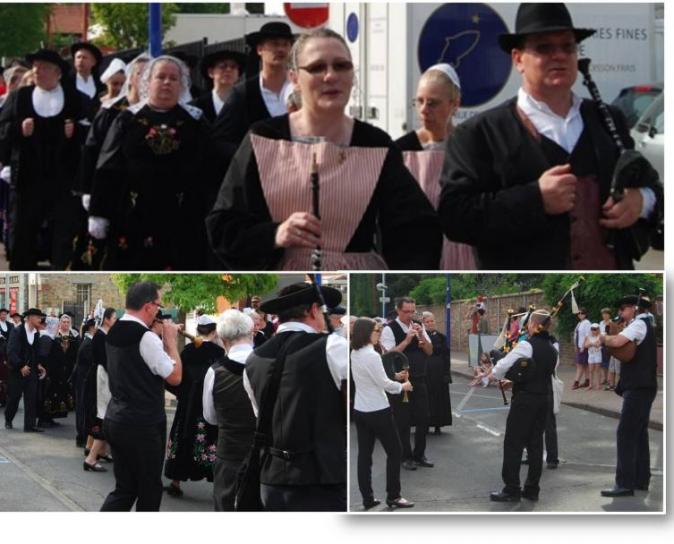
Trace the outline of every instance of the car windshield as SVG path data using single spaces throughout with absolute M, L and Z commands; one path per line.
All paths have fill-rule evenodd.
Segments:
M 635 127 L 636 132 L 642 133 L 653 130 L 657 134 L 664 134 L 664 92 L 662 92 L 650 105 L 644 112 Z
M 662 92 L 662 86 L 654 86 L 637 86 L 624 89 L 617 98 L 613 101 L 612 105 L 620 109 L 625 116 L 629 128 L 633 127 L 642 116 L 647 109 Z

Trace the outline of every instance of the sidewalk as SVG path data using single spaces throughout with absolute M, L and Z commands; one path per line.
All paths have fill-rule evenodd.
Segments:
M 575 366 L 560 365 L 557 376 L 564 382 L 565 388 L 561 404 L 590 411 L 614 418 L 619 418 L 622 405 L 622 399 L 612 391 L 594 390 L 590 391 L 583 389 L 572 390 L 575 374 Z M 649 428 L 661 431 L 663 430 L 663 377 L 658 375 L 658 391 L 651 411 Z M 452 352 L 452 373 L 472 379 L 473 369 L 468 366 L 468 354 L 464 352 Z

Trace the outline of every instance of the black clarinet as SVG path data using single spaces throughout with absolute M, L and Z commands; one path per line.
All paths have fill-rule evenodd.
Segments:
M 312 162 L 310 178 L 312 194 L 312 210 L 315 217 L 320 220 L 319 191 L 320 191 L 318 165 L 317 163 L 316 154 L 314 153 L 312 157 Z M 322 270 L 322 259 L 321 248 L 320 244 L 311 252 L 311 259 L 312 271 L 317 272 Z
M 309 276 L 310 280 L 320 304 L 322 313 L 323 313 L 326 326 L 328 333 L 331 334 L 335 331 L 329 318 L 327 305 L 320 287 L 317 282 L 314 274 L 306 274 Z

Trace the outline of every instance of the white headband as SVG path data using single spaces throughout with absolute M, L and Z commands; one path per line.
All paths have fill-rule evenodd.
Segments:
M 124 72 L 126 68 L 126 64 L 122 60 L 118 58 L 114 58 L 110 63 L 106 70 L 103 73 L 100 78 L 102 83 L 107 83 L 110 78 L 114 75 L 119 72 Z
M 460 81 L 458 75 L 455 70 L 452 66 L 446 63 L 440 63 L 432 66 L 427 69 L 424 74 L 432 70 L 436 70 L 441 72 L 445 74 L 456 87 L 460 90 L 461 88 Z

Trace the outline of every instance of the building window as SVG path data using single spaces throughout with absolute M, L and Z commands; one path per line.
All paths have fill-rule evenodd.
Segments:
M 91 304 L 91 296 L 92 284 L 76 284 L 76 290 L 77 304 L 83 309 L 85 314 L 88 314 Z

